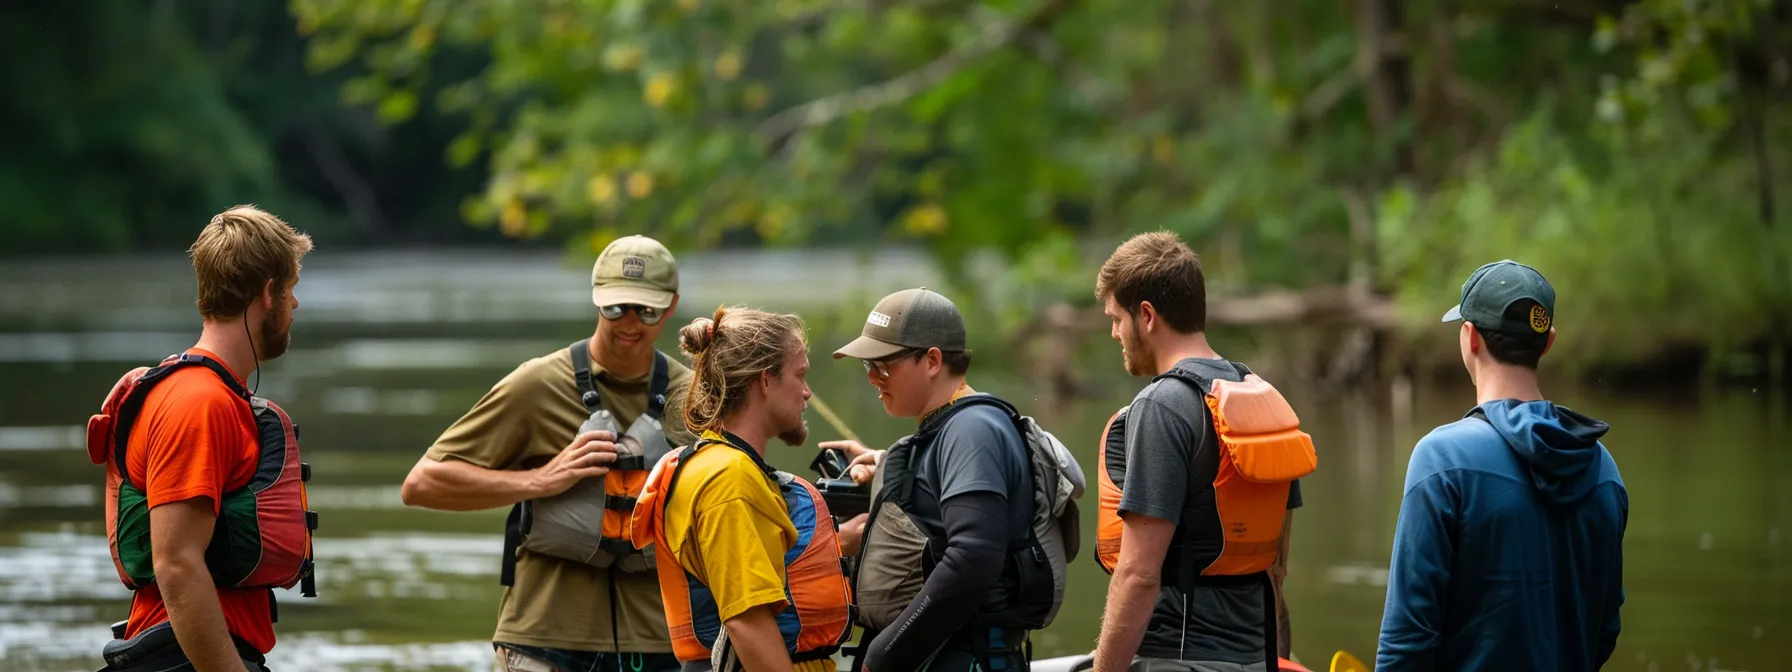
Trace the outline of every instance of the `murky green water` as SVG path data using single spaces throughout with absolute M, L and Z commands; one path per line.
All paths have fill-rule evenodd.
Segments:
M 406 509 L 396 485 L 434 436 L 516 363 L 588 333 L 587 275 L 544 258 L 400 256 L 313 260 L 307 266 L 293 350 L 264 371 L 259 391 L 281 402 L 305 428 L 304 450 L 315 471 L 312 500 L 324 517 L 318 542 L 320 597 L 284 596 L 272 665 L 281 670 L 485 669 L 499 588 L 496 579 L 503 512 L 452 514 Z M 197 332 L 186 269 L 179 258 L 123 263 L 81 261 L 0 268 L 0 670 L 97 670 L 108 623 L 123 618 L 129 604 L 107 554 L 100 506 L 102 473 L 85 460 L 80 427 L 121 371 L 189 345 Z M 1559 401 L 1612 423 L 1609 442 L 1631 491 L 1623 636 L 1609 670 L 1792 670 L 1792 490 L 1792 447 L 1786 396 L 1748 390 L 1688 391 L 1681 394 L 1556 390 Z M 1473 402 L 1467 386 L 1376 388 L 1341 397 L 1288 382 L 1288 390 L 1320 447 L 1320 470 L 1305 483 L 1306 507 L 1296 515 L 1288 587 L 1297 656 L 1320 668 L 1337 648 L 1371 657 L 1385 589 L 1388 550 L 1406 462 L 1413 442 L 1434 425 L 1452 421 Z M 684 320 L 723 301 L 805 310 L 937 279 L 903 256 L 858 271 L 845 256 L 703 258 L 687 262 Z M 1087 469 L 1100 425 L 1140 384 L 1118 374 L 1118 353 L 1099 337 L 1090 360 L 1094 397 L 1051 409 L 1033 400 L 1039 385 L 1011 371 L 974 367 L 972 384 L 1016 400 L 1079 450 Z M 908 427 L 883 415 L 857 367 L 825 356 L 841 338 L 817 334 L 814 389 L 862 435 L 875 442 L 894 439 Z M 1042 657 L 1088 651 L 1098 628 L 1106 577 L 1085 554 L 1077 563 L 1060 620 L 1034 642 Z M 810 450 L 774 446 L 772 461 L 795 472 L 805 468 Z M 815 439 L 835 437 L 822 418 L 810 414 Z M 818 333 L 850 321 L 817 312 Z

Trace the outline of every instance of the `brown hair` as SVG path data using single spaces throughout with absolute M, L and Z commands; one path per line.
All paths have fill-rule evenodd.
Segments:
M 684 404 L 684 421 L 693 434 L 720 428 L 722 417 L 738 408 L 746 397 L 746 390 L 764 371 L 779 376 L 789 356 L 805 343 L 803 319 L 795 315 L 762 311 L 737 306 L 733 308 L 719 307 L 712 318 L 698 318 L 680 330 L 680 347 L 691 359 L 693 372 Z
M 1172 328 L 1181 333 L 1193 333 L 1205 330 L 1206 310 L 1204 277 L 1198 256 L 1172 232 L 1160 231 L 1137 235 L 1119 246 L 1099 270 L 1095 292 L 1097 300 L 1105 301 L 1110 296 L 1130 314 L 1135 315 L 1142 302 L 1148 301 Z
M 310 236 L 298 232 L 281 219 L 252 205 L 238 205 L 214 216 L 189 249 L 198 285 L 197 305 L 202 317 L 209 319 L 229 318 L 244 314 L 271 280 L 275 294 L 283 292 L 297 278 L 301 258 L 313 249 Z

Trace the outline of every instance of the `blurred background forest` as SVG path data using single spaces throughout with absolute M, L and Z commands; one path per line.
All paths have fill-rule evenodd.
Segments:
M 813 388 L 867 443 L 886 444 L 914 427 L 885 413 L 858 366 L 823 355 L 855 335 L 875 298 L 918 283 L 941 288 L 968 314 L 977 388 L 1016 401 L 1092 464 L 1104 421 L 1144 384 L 1125 375 L 1091 290 L 1098 265 L 1126 235 L 1165 228 L 1182 233 L 1206 262 L 1215 347 L 1277 382 L 1321 448 L 1295 521 L 1287 585 L 1296 657 L 1321 663 L 1340 649 L 1373 656 L 1396 515 L 1412 445 L 1473 403 L 1451 326 L 1437 323 L 1472 268 L 1506 257 L 1537 266 L 1558 288 L 1557 344 L 1542 365 L 1550 398 L 1604 420 L 1633 503 L 1626 538 L 1624 630 L 1609 670 L 1784 670 L 1792 615 L 1792 395 L 1792 0 L 284 0 L 98 0 L 0 5 L 0 574 L 0 669 L 90 671 L 128 601 L 107 551 L 101 475 L 83 452 L 86 421 L 120 373 L 190 345 L 199 327 L 184 250 L 213 213 L 256 202 L 312 234 L 290 352 L 265 366 L 256 388 L 302 420 L 319 526 L 319 598 L 282 596 L 275 670 L 489 670 L 504 510 L 451 514 L 404 507 L 397 486 L 428 444 L 517 364 L 592 333 L 589 263 L 608 240 L 636 232 L 663 238 L 681 259 L 681 322 L 727 301 L 802 313 L 811 326 Z M 1086 559 L 1076 563 L 1060 619 L 1032 639 L 1041 658 L 1092 649 L 1108 577 Z M 808 476 L 809 449 L 776 447 L 771 463 Z M 844 435 L 812 416 L 815 441 Z
M 1 10 L 0 119 L 0 251 L 17 256 L 182 250 L 207 216 L 237 202 L 258 202 L 314 234 L 322 250 L 432 246 L 550 247 L 583 263 L 614 236 L 646 232 L 681 248 L 916 245 L 938 262 L 968 303 L 986 302 L 1003 327 L 1089 325 L 1091 271 L 1124 234 L 1167 227 L 1184 234 L 1205 257 L 1219 322 L 1333 324 L 1328 342 L 1362 351 L 1334 366 L 1370 368 L 1416 326 L 1437 342 L 1435 320 L 1470 269 L 1503 256 L 1537 265 L 1556 283 L 1565 305 L 1559 366 L 1602 372 L 1673 370 L 1783 380 L 1792 309 L 1792 105 L 1792 3 L 1770 0 L 1316 0 L 1296 2 L 1001 0 L 545 0 L 491 3 L 466 0 L 117 1 L 13 4 Z M 1447 360 L 1454 348 L 1447 332 L 1429 351 Z

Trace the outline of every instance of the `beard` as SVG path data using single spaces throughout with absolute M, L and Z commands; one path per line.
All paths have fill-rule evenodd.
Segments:
M 1135 327 L 1122 332 L 1123 366 L 1128 374 L 1137 377 L 1152 375 L 1155 364 L 1155 353 L 1142 341 Z
M 267 312 L 261 321 L 258 338 L 259 361 L 271 361 L 283 355 L 290 347 L 292 315 L 291 307 L 283 307 Z
M 791 427 L 785 429 L 779 434 L 779 438 L 789 446 L 794 447 L 802 446 L 806 442 L 809 431 L 805 421 L 799 417 L 798 421 Z

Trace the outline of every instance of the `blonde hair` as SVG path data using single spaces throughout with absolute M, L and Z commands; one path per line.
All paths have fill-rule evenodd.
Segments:
M 692 433 L 720 429 L 722 417 L 737 409 L 746 397 L 746 390 L 763 372 L 778 376 L 790 356 L 806 344 L 804 321 L 797 315 L 762 311 L 738 306 L 718 308 L 712 318 L 698 318 L 680 330 L 680 347 L 691 359 L 692 375 L 684 405 L 684 421 Z
M 244 314 L 271 280 L 276 293 L 282 292 L 297 278 L 301 258 L 312 250 L 313 245 L 310 237 L 297 231 L 281 219 L 252 205 L 237 205 L 213 217 L 189 249 L 198 287 L 197 305 L 202 317 L 209 319 L 229 318 Z

